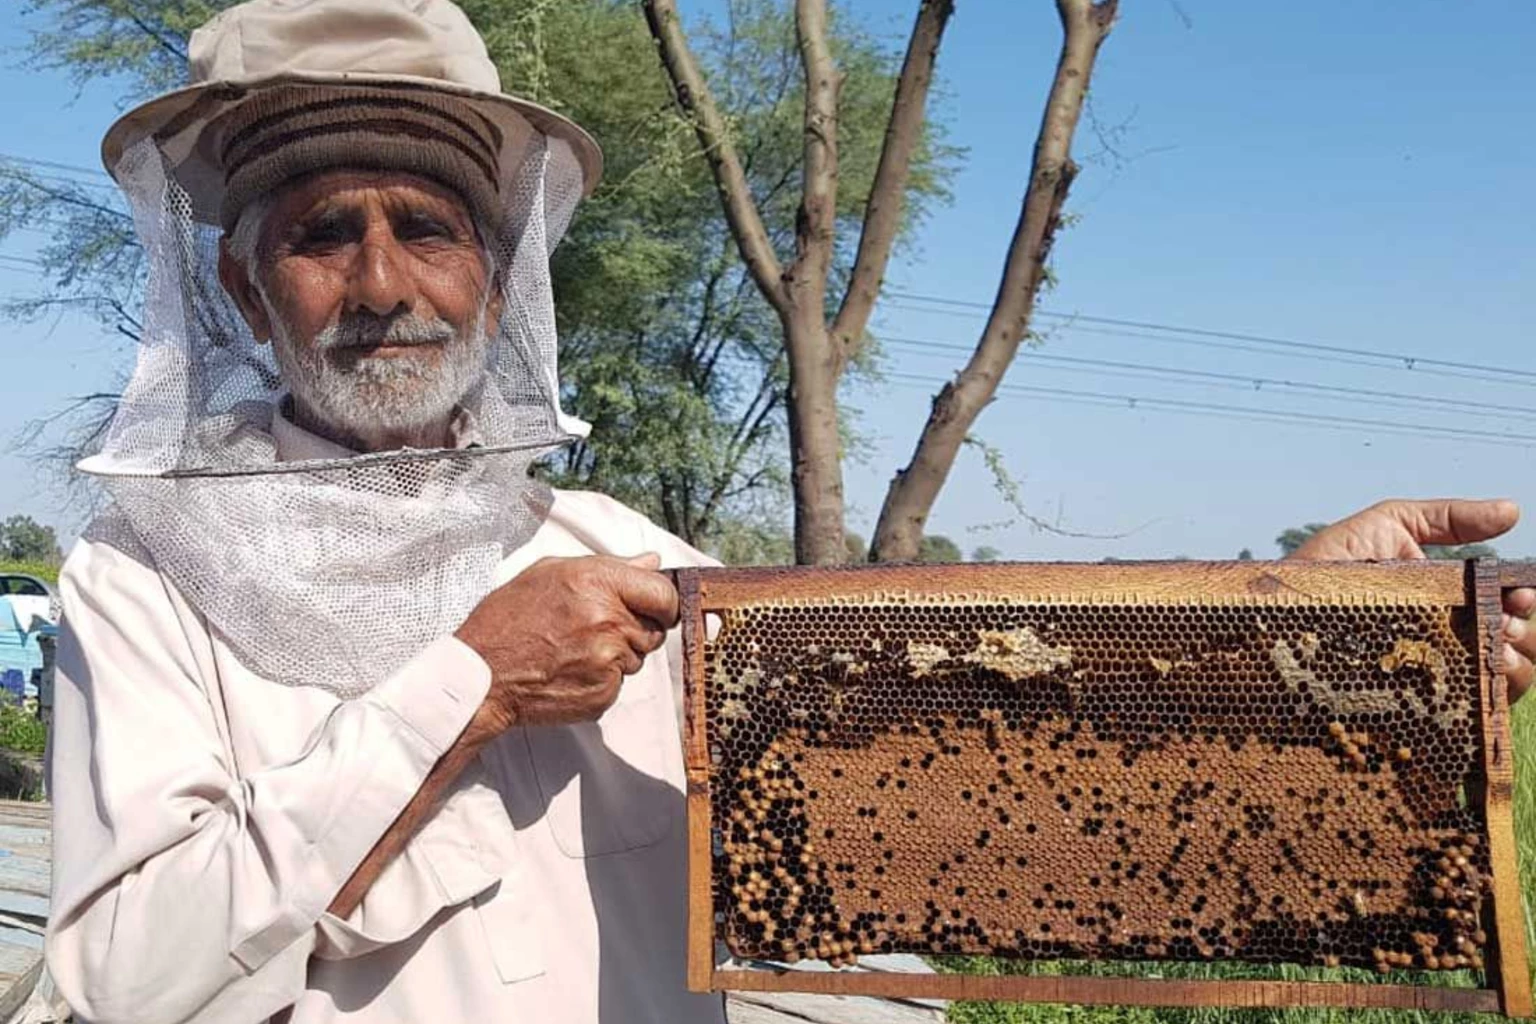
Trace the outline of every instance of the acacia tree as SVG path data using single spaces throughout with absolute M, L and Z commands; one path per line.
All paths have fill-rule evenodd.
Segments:
M 786 354 L 796 559 L 803 564 L 839 563 L 846 558 L 844 504 L 837 395 L 840 381 L 864 340 L 899 227 L 914 155 L 922 136 L 928 95 L 945 27 L 954 11 L 954 0 L 920 0 L 889 111 L 879 161 L 859 232 L 856 259 L 838 297 L 832 294 L 832 255 L 837 251 L 841 129 L 848 96 L 829 38 L 828 0 L 794 0 L 794 16 L 804 91 L 802 110 L 802 171 L 793 247 L 775 245 L 746 177 L 739 140 L 722 112 L 690 47 L 674 0 L 642 0 L 643 10 L 678 104 L 710 166 L 728 225 L 756 286 L 778 316 Z M 909 464 L 894 476 L 882 508 L 869 554 L 872 560 L 917 559 L 928 514 L 976 417 L 991 400 L 1028 329 L 1066 197 L 1077 168 L 1069 153 L 1096 56 L 1115 19 L 1118 0 L 1055 0 L 1064 38 L 1042 119 L 1023 204 L 990 315 L 969 362 L 938 392 Z
M 774 313 L 753 284 L 713 195 L 712 178 L 689 129 L 672 115 L 669 82 L 655 62 L 645 21 L 630 0 L 460 0 L 482 34 L 507 88 L 566 113 L 593 132 L 606 151 L 605 181 L 580 210 L 552 263 L 566 407 L 595 426 L 592 437 L 560 454 L 546 471 L 555 484 L 599 489 L 639 509 L 682 538 L 739 562 L 783 559 L 776 532 L 786 489 L 784 449 L 787 371 Z M 37 255 L 50 280 L 42 292 L 11 301 L 10 313 L 31 316 L 67 306 L 90 312 L 109 330 L 136 339 L 144 265 L 127 211 L 106 179 L 37 165 L 0 166 L 0 232 L 46 224 L 50 239 Z M 696 38 L 704 68 L 737 86 L 722 95 L 767 232 L 778 241 L 793 236 L 797 205 L 793 188 L 803 157 L 795 111 L 800 98 L 793 17 L 772 0 L 729 0 L 720 25 L 702 25 Z M 109 79 L 127 103 L 183 83 L 189 32 L 231 0 L 28 0 L 26 10 L 38 20 L 29 48 L 34 65 L 68 72 L 79 85 Z M 885 108 L 895 86 L 897 59 L 852 24 L 835 26 L 828 38 L 857 98 L 843 114 L 847 146 L 843 191 L 835 215 L 854 225 L 872 188 Z M 910 224 L 927 203 L 942 199 L 951 155 L 931 131 L 919 144 L 907 185 Z M 111 413 L 116 394 L 105 386 L 87 402 L 82 431 L 65 436 L 53 451 L 71 463 Z M 853 261 L 849 252 L 832 259 L 839 274 Z

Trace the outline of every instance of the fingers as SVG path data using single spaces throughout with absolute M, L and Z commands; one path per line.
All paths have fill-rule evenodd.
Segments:
M 1506 642 L 1503 653 L 1503 671 L 1509 686 L 1509 698 L 1511 702 L 1517 700 L 1531 687 L 1536 671 L 1532 664 L 1536 659 L 1536 629 L 1526 618 L 1505 614 L 1503 631 Z
M 1503 596 L 1503 610 L 1506 615 L 1529 620 L 1536 611 L 1536 589 L 1530 588 L 1520 588 L 1508 591 Z
M 623 559 L 625 563 L 640 569 L 653 570 L 659 570 L 661 563 L 661 556 L 654 552 L 648 552 L 640 555 L 630 557 Z
M 637 626 L 630 639 L 631 646 L 643 654 L 648 654 L 660 648 L 666 642 L 667 630 L 648 618 L 642 617 L 636 617 Z
M 1486 540 L 1503 534 L 1515 525 L 1519 518 L 1519 508 L 1514 502 L 1507 500 L 1482 500 L 1439 499 L 1419 501 L 1386 501 L 1374 508 L 1398 522 L 1417 544 L 1463 544 Z
M 638 651 L 632 646 L 625 645 L 616 652 L 615 662 L 618 666 L 622 675 L 627 676 L 637 674 L 643 665 L 643 653 Z
M 1507 677 L 1509 690 L 1508 695 L 1509 704 L 1513 704 L 1523 698 L 1532 688 L 1532 670 L 1529 662 L 1527 662 L 1525 674 L 1522 679 Z
M 637 617 L 632 624 L 622 629 L 621 635 L 627 647 L 642 658 L 662 647 L 666 640 L 667 632 L 649 619 Z
M 677 590 L 668 578 L 655 570 L 660 561 L 656 555 L 639 557 L 654 560 L 642 566 L 634 559 L 625 559 L 616 582 L 616 593 L 629 611 L 638 618 L 646 619 L 663 628 L 669 628 L 677 623 L 679 611 Z
M 1509 688 L 1508 699 L 1511 704 L 1519 700 L 1531 687 L 1536 670 L 1530 657 L 1521 653 L 1512 644 L 1506 644 L 1503 653 L 1503 672 Z

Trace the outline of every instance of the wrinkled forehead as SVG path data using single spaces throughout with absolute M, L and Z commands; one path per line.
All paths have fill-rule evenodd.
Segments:
M 455 191 L 429 178 L 402 171 L 331 169 L 296 179 L 272 194 L 262 234 L 267 235 L 292 224 L 319 216 L 345 212 L 363 214 L 373 211 L 387 215 L 412 214 L 425 215 L 463 227 L 475 226 L 469 204 Z

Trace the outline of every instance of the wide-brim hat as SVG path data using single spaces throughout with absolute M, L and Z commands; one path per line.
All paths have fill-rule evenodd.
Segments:
M 602 154 L 594 139 L 571 120 L 538 104 L 502 93 L 499 74 L 470 20 L 450 0 L 252 0 L 222 12 L 192 34 L 189 44 L 190 84 L 131 109 L 111 126 L 102 143 L 103 164 L 120 181 L 124 155 L 151 138 L 168 174 L 189 195 L 194 220 L 228 229 L 246 202 L 299 175 L 332 167 L 409 171 L 436 180 L 460 193 L 473 209 L 495 224 L 507 198 L 500 194 L 527 158 L 536 154 L 579 175 L 582 194 L 590 194 L 601 176 Z

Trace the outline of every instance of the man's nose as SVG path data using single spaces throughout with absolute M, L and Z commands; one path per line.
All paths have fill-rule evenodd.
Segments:
M 382 231 L 371 228 L 359 246 L 351 272 L 347 298 L 347 312 L 366 310 L 382 317 L 413 312 L 417 302 L 415 282 L 408 265 L 407 255 L 387 227 Z

